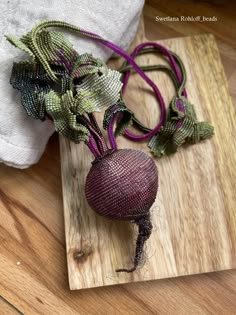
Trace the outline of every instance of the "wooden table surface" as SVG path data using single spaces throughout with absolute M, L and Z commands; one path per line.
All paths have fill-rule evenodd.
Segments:
M 46 152 L 38 164 L 26 170 L 19 170 L 0 165 L 0 172 L 0 238 L 1 242 L 0 257 L 0 314 L 91 314 L 213 314 L 236 314 L 236 270 L 191 276 L 122 285 L 69 292 L 67 271 L 61 186 L 60 162 L 58 138 L 55 134 L 49 141 Z M 229 82 L 230 92 L 235 102 L 236 96 L 236 43 L 235 39 L 236 31 L 236 6 L 225 1 L 152 1 L 146 3 L 144 11 L 146 35 L 149 39 L 159 39 L 204 33 L 213 33 L 217 40 L 226 74 Z M 202 23 L 188 22 L 167 22 L 159 23 L 155 21 L 155 16 L 182 16 L 190 16 L 216 16 L 219 21 Z

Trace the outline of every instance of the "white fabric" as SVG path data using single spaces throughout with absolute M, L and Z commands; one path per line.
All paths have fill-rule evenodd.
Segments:
M 105 0 L 40 0 L 36 1 L 26 0 L 11 0 L 9 1 L 0 1 L 0 8 L 1 15 L 0 24 L 0 135 L 0 162 L 19 168 L 26 168 L 35 163 L 39 160 L 46 146 L 48 139 L 54 131 L 53 124 L 49 121 L 42 122 L 26 115 L 20 100 L 20 92 L 14 89 L 9 83 L 10 76 L 13 62 L 21 60 L 26 57 L 20 50 L 14 47 L 4 39 L 4 34 L 11 34 L 17 36 L 21 36 L 32 29 L 39 21 L 51 19 L 62 20 L 76 25 L 82 28 L 98 34 L 127 49 L 136 32 L 144 0 L 121 0 L 117 1 Z M 90 52 L 96 57 L 100 57 L 105 61 L 111 56 L 112 51 L 97 45 L 90 40 L 83 39 L 77 35 L 68 34 L 68 38 L 72 41 L 76 50 L 80 52 Z

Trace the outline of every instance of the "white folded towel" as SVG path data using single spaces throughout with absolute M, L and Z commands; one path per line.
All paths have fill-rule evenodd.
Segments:
M 32 29 L 36 24 L 44 20 L 60 20 L 68 22 L 89 31 L 96 33 L 109 40 L 127 49 L 136 32 L 144 2 L 144 0 L 122 0 L 118 1 L 104 0 L 40 0 L 36 1 L 24 0 L 11 0 L 9 1 L 1 1 L 0 6 L 1 15 L 0 24 L 0 109 L 0 162 L 19 168 L 26 168 L 33 164 L 37 163 L 43 153 L 48 140 L 54 131 L 53 123 L 49 120 L 42 122 L 33 118 L 28 116 L 21 105 L 20 96 L 20 92 L 14 89 L 9 82 L 13 62 L 21 60 L 25 58 L 24 54 L 18 49 L 14 47 L 5 39 L 4 34 L 9 34 L 17 36 L 21 36 Z M 87 39 L 83 39 L 77 35 L 68 34 L 68 38 L 72 41 L 76 50 L 81 53 L 88 52 L 106 61 L 112 55 L 112 51 L 102 47 L 92 41 Z

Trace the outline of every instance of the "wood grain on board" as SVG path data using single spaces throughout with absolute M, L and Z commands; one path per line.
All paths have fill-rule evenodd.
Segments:
M 1 314 L 14 315 L 21 315 L 22 313 L 17 310 L 14 306 L 9 303 L 1 297 L 0 298 L 0 308 Z
M 216 43 L 212 35 L 198 35 L 191 37 L 180 38 L 158 41 L 181 57 L 186 67 L 188 79 L 187 86 L 189 100 L 194 104 L 199 120 L 208 120 L 215 126 L 215 137 L 198 144 L 181 148 L 177 154 L 155 160 L 159 170 L 160 186 L 156 201 L 151 210 L 154 230 L 146 245 L 146 263 L 133 273 L 116 273 L 115 269 L 132 265 L 137 229 L 133 224 L 113 221 L 100 217 L 89 208 L 84 195 L 84 187 L 87 174 L 91 165 L 92 157 L 89 151 L 83 144 L 77 145 L 64 138 L 60 137 L 65 226 L 69 280 L 71 289 L 78 289 L 179 276 L 236 268 L 236 197 L 234 193 L 236 184 L 235 173 L 236 156 L 235 151 L 235 138 L 232 136 L 235 130 L 235 110 L 228 92 L 228 87 Z M 157 103 L 144 82 L 136 75 L 132 75 L 126 97 L 127 104 L 146 125 L 153 126 L 157 123 L 159 115 Z M 167 105 L 174 94 L 174 89 L 166 74 L 153 73 L 149 74 L 159 87 Z M 148 152 L 147 144 L 131 142 L 123 137 L 118 137 L 118 147 L 139 149 Z M 150 54 L 137 59 L 139 64 L 148 64 L 163 63 L 163 59 Z

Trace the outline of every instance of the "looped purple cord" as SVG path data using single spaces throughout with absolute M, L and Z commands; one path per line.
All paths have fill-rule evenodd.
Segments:
M 80 32 L 87 37 L 87 36 L 91 38 L 96 41 L 98 41 L 105 46 L 111 49 L 116 52 L 125 59 L 126 59 L 129 64 L 133 66 L 134 70 L 146 81 L 149 86 L 151 86 L 156 96 L 159 103 L 160 109 L 160 120 L 156 127 L 151 131 L 143 135 L 137 136 L 132 140 L 140 141 L 138 140 L 144 140 L 149 138 L 158 132 L 164 123 L 166 118 L 166 109 L 165 105 L 164 100 L 160 92 L 160 91 L 156 85 L 142 70 L 136 63 L 131 56 L 127 53 L 121 48 L 115 44 L 111 42 L 104 39 L 96 34 L 89 32 L 86 31 L 81 29 Z M 113 136 L 110 134 L 113 133 L 113 128 L 109 128 L 109 139 L 113 139 Z M 111 121 L 110 124 L 114 123 L 114 121 Z
M 167 49 L 163 46 L 157 43 L 153 42 L 146 42 L 138 45 L 133 51 L 130 56 L 133 58 L 135 58 L 140 50 L 148 46 L 154 47 L 161 51 L 168 58 L 172 68 L 174 71 L 179 82 L 180 83 L 181 83 L 183 79 L 179 68 L 175 60 L 169 50 Z M 135 141 L 143 140 L 144 136 L 143 135 L 137 135 L 132 133 L 127 129 L 123 132 L 126 137 Z M 122 95 L 125 92 L 130 75 L 131 71 L 129 69 L 124 75 L 123 80 Z M 187 99 L 187 93 L 185 89 L 183 90 L 183 94 Z M 145 136 L 150 134 L 151 133 L 152 135 L 152 131 L 150 132 L 145 134 Z
M 153 42 L 149 42 L 143 43 L 137 46 L 131 55 L 129 55 L 121 48 L 115 44 L 111 42 L 104 39 L 97 35 L 87 31 L 81 30 L 81 33 L 92 38 L 93 39 L 101 42 L 104 46 L 108 47 L 117 53 L 125 59 L 126 59 L 129 64 L 133 66 L 134 70 L 151 86 L 156 96 L 160 106 L 160 120 L 158 124 L 151 131 L 146 133 L 142 135 L 136 135 L 127 130 L 126 129 L 124 133 L 126 137 L 135 141 L 140 141 L 145 140 L 150 138 L 157 133 L 163 125 L 165 121 L 166 117 L 166 110 L 164 101 L 162 96 L 158 88 L 155 84 L 142 70 L 136 63 L 134 60 L 134 58 L 140 49 L 147 46 L 152 46 L 158 48 L 163 54 L 167 56 L 173 69 L 176 74 L 177 78 L 180 83 L 182 82 L 182 76 L 175 60 L 169 51 L 163 46 L 159 44 Z M 115 138 L 113 129 L 115 121 L 115 119 L 112 119 L 109 126 L 108 130 L 108 134 L 111 146 L 114 147 L 116 146 L 115 142 Z M 127 84 L 129 76 L 130 70 L 125 75 L 123 83 L 124 85 L 122 90 L 123 94 Z M 184 89 L 183 94 L 186 98 L 188 96 Z
M 132 140 L 134 140 L 138 141 L 148 139 L 158 132 L 164 123 L 166 118 L 166 109 L 164 101 L 162 96 L 158 88 L 154 82 L 144 73 L 136 63 L 131 56 L 130 56 L 124 51 L 119 47 L 112 43 L 107 41 L 103 41 L 102 43 L 106 46 L 110 48 L 119 54 L 128 61 L 129 64 L 132 65 L 135 71 L 151 86 L 154 92 L 155 93 L 160 106 L 160 120 L 156 127 L 151 131 L 143 135 L 132 137 Z

